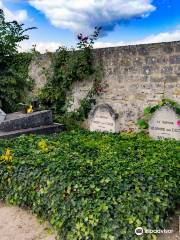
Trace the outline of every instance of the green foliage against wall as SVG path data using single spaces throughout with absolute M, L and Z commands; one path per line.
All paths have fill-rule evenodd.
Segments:
M 53 76 L 49 76 L 47 80 L 46 84 L 44 88 L 41 92 L 39 96 L 43 105 L 53 110 L 57 118 L 64 116 L 65 119 L 69 118 L 70 116 L 77 120 L 81 120 L 87 116 L 87 111 L 89 111 L 94 100 L 93 96 L 99 83 L 99 73 L 97 69 L 94 64 L 93 51 L 92 52 L 94 42 L 98 37 L 100 28 L 96 28 L 94 34 L 88 37 L 85 37 L 81 34 L 78 35 L 78 40 L 77 49 L 69 49 L 62 47 L 59 48 L 54 55 L 52 63 L 52 68 Z M 94 80 L 94 84 L 93 89 L 91 89 L 87 97 L 83 101 L 81 106 L 79 110 L 75 112 L 71 113 L 67 113 L 67 107 L 68 109 L 67 100 L 67 95 L 69 90 L 70 92 L 73 82 L 85 80 L 93 76 Z
M 29 39 L 29 36 L 25 34 L 28 30 L 34 29 L 32 28 L 24 29 L 24 25 L 19 23 L 15 21 L 11 22 L 6 22 L 3 11 L 0 8 L 0 107 L 2 107 L 4 111 L 8 112 L 16 110 L 17 104 L 19 102 L 24 98 L 25 93 L 30 89 L 32 85 L 32 81 L 28 80 L 28 66 L 31 60 L 32 54 L 28 53 L 26 54 L 24 53 L 18 54 L 18 46 L 21 41 Z
M 149 234 L 146 234 L 137 238 L 134 232 L 136 227 L 141 227 L 151 229 L 167 228 L 166 222 L 169 218 L 169 214 L 174 211 L 176 203 L 178 203 L 179 193 L 179 171 L 178 166 L 180 158 L 180 142 L 171 140 L 163 141 L 155 141 L 150 139 L 144 135 L 119 135 L 95 133 L 91 133 L 83 131 L 73 131 L 69 133 L 65 132 L 58 135 L 45 137 L 35 136 L 22 136 L 16 139 L 0 141 L 0 182 L 0 200 L 6 201 L 29 209 L 43 218 L 50 221 L 57 231 L 60 240 L 66 240 L 118 240 L 157 239 Z M 12 150 L 5 150 L 9 148 Z

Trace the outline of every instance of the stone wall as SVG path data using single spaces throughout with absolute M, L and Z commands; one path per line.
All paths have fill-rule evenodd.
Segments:
M 35 56 L 31 63 L 29 67 L 29 76 L 35 81 L 35 85 L 33 93 L 33 95 L 36 95 L 39 89 L 43 88 L 44 85 L 46 81 L 47 75 L 52 73 L 51 66 L 52 58 L 52 54 L 50 53 L 46 53 L 48 54 L 39 54 Z
M 142 115 L 143 109 L 149 105 L 157 104 L 163 97 L 172 99 L 180 103 L 180 41 L 177 42 L 163 43 L 142 45 L 128 46 L 99 49 L 94 50 L 95 58 L 97 62 L 102 64 L 103 68 L 103 76 L 102 83 L 103 91 L 101 95 L 97 97 L 97 104 L 107 103 L 119 114 L 119 126 L 120 130 L 133 130 L 137 129 L 136 122 L 138 118 Z M 92 80 L 85 80 L 87 81 L 75 83 L 72 90 L 71 96 L 74 101 L 72 105 L 71 109 L 77 109 L 81 99 L 86 96 L 92 85 Z M 38 66 L 33 61 L 30 67 L 30 74 L 36 81 L 38 86 L 42 87 L 45 81 L 45 76 L 41 72 L 40 67 L 41 59 L 38 59 Z M 50 57 L 47 55 L 43 55 L 42 60 L 42 67 L 49 68 L 50 64 Z

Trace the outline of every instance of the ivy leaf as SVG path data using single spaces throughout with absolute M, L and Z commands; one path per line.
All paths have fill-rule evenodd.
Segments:
M 147 122 L 143 119 L 139 119 L 137 122 L 137 124 L 138 124 L 140 128 L 144 129 L 148 129 L 149 126 Z

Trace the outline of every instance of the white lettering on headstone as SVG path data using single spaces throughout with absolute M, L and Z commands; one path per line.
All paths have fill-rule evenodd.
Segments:
M 114 133 L 118 132 L 117 127 L 117 122 L 118 114 L 116 114 L 112 108 L 112 107 L 107 104 L 101 104 L 103 105 L 96 106 L 94 110 L 90 112 L 90 131 L 108 132 Z
M 149 122 L 149 134 L 152 138 L 157 139 L 173 139 L 180 140 L 180 117 L 171 107 L 167 106 L 163 106 L 155 112 Z
M 0 108 L 0 123 L 4 121 L 6 117 L 6 115 Z

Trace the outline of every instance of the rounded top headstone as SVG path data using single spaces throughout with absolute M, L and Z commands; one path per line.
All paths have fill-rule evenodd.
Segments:
M 118 131 L 117 123 L 118 115 L 113 109 L 110 105 L 106 104 L 102 104 L 95 106 L 95 108 L 91 111 L 89 116 L 90 126 L 90 131 L 109 132 L 113 133 L 117 133 Z
M 119 116 L 117 113 L 115 113 L 114 109 L 108 104 L 102 104 L 95 106 L 95 107 L 90 113 L 90 118 L 93 118 L 97 111 L 106 112 L 108 112 L 115 121 Z
M 165 105 L 155 111 L 151 118 L 149 122 L 149 135 L 154 139 L 173 139 L 180 140 L 180 116 L 176 113 L 174 109 L 168 105 Z

